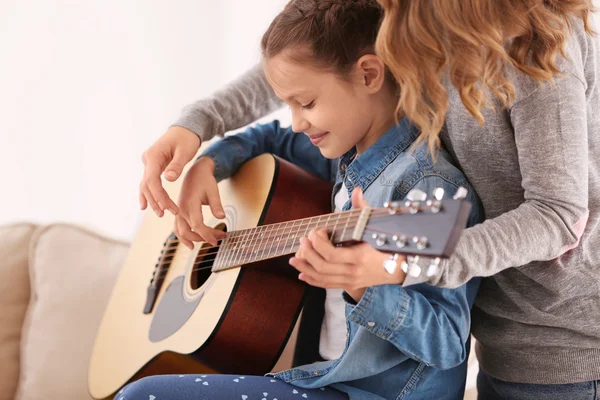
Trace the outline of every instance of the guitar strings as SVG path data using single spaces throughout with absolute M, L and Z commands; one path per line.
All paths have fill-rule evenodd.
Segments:
M 269 244 L 264 241 L 284 233 L 278 228 L 277 231 L 272 231 L 273 235 L 262 236 L 260 245 L 242 245 L 242 248 L 238 249 L 239 253 L 230 260 L 235 262 L 236 258 L 242 261 L 242 258 L 247 257 L 259 251 L 263 252 L 262 256 L 263 256 Z M 205 260 L 207 256 L 218 254 L 220 251 L 212 252 L 204 252 L 220 247 L 218 246 L 212 246 L 200 250 L 196 257 L 196 261 L 193 265 L 193 267 L 200 266 L 204 264 L 210 263 L 213 265 L 207 267 L 192 268 L 192 272 L 213 268 L 214 266 L 215 259 Z M 299 238 L 295 237 L 293 238 L 285 239 L 284 241 L 283 250 L 289 246 L 290 246 L 290 251 L 285 253 L 289 254 L 293 253 L 292 248 L 299 245 Z M 382 210 L 372 210 L 370 219 L 383 217 L 385 215 L 389 215 L 389 211 L 386 209 Z M 343 228 L 334 229 L 330 236 L 330 240 L 334 237 L 336 233 L 343 232 L 346 230 L 355 228 L 357 224 L 347 224 Z M 307 230 L 312 227 L 309 225 L 317 224 L 313 227 L 318 227 L 318 221 L 313 221 L 308 223 L 308 227 L 304 225 L 291 226 L 285 227 L 284 231 L 288 228 L 294 229 L 302 227 L 307 227 Z M 364 231 L 375 231 L 385 233 L 394 234 L 394 232 L 371 228 L 369 228 Z M 177 239 L 171 241 L 169 247 L 176 247 L 181 242 Z M 340 223 L 349 222 L 351 218 L 345 218 L 347 219 L 338 221 L 335 225 Z M 242 237 L 255 236 L 255 234 L 246 235 L 234 236 L 236 238 Z M 271 256 L 272 257 L 259 258 L 254 261 L 259 261 L 275 257 Z M 168 273 L 168 269 L 158 276 L 163 277 Z M 228 254 L 232 249 L 227 249 L 223 254 Z M 158 265 L 161 266 L 166 264 L 169 262 L 164 262 Z M 276 248 L 277 250 L 282 243 L 278 243 Z M 270 244 L 270 252 L 273 248 L 273 244 Z M 239 266 L 234 263 L 232 266 Z M 247 254 L 243 254 L 242 252 L 247 252 Z M 243 263 L 240 263 L 240 268 Z
M 252 246 L 247 242 L 239 249 L 235 249 L 237 254 L 234 255 L 235 258 L 240 258 L 241 252 L 249 250 L 255 251 L 256 249 L 263 250 L 263 255 L 266 247 L 270 245 L 272 250 L 273 244 L 265 243 L 270 239 L 280 236 L 284 233 L 281 229 L 271 230 L 272 234 L 261 237 L 261 244 L 265 244 L 265 248 L 259 247 L 256 244 Z M 202 248 L 196 257 L 196 261 L 193 265 L 195 266 L 214 262 L 214 260 L 202 260 L 198 261 L 198 257 L 203 259 L 209 256 L 219 254 L 220 246 L 213 246 Z M 345 230 L 350 230 L 356 227 L 356 224 L 348 224 L 353 218 L 348 214 L 345 219 L 341 219 L 338 223 L 345 223 L 344 229 L 338 229 L 331 233 L 331 238 L 338 231 L 342 232 Z M 287 227 L 284 231 L 288 228 L 306 228 L 306 232 L 309 228 L 325 227 L 329 228 L 333 226 L 327 226 L 319 225 L 318 221 L 309 222 L 308 224 L 298 225 L 291 227 Z M 170 242 L 169 247 L 173 249 L 173 253 L 179 243 L 180 243 L 178 239 L 168 241 Z M 283 248 L 290 246 L 289 240 L 293 240 L 292 245 L 295 245 L 294 241 L 299 241 L 300 238 L 290 238 L 283 240 L 286 242 Z M 220 254 L 225 254 L 230 255 L 233 248 L 230 248 Z M 372 210 L 370 220 L 373 216 L 377 217 L 382 213 L 378 211 L 375 215 Z M 247 237 L 254 236 L 256 235 L 242 235 L 238 236 L 234 236 L 234 238 Z M 157 265 L 162 266 L 168 264 L 168 260 Z M 159 276 L 161 278 L 167 274 L 169 269 Z M 214 249 L 219 249 L 214 252 L 205 252 Z M 220 240 L 217 242 L 222 242 L 227 239 Z M 191 271 L 196 271 L 200 269 L 195 269 Z M 206 267 L 202 267 L 201 269 L 206 269 Z M 269 224 L 264 226 L 270 226 Z M 230 243 L 226 244 L 230 246 Z M 272 256 L 267 258 L 273 258 Z
M 286 254 L 282 254 L 278 256 L 274 256 L 262 258 L 249 262 L 238 264 L 233 264 L 229 267 L 216 270 L 213 272 L 218 272 L 227 270 L 232 269 L 242 268 L 246 265 L 254 262 L 263 261 L 285 255 L 288 255 L 295 252 L 291 251 Z M 212 269 L 214 265 L 202 267 L 192 269 L 191 272 L 201 271 L 203 270 Z M 201 260 L 193 265 L 194 267 L 200 265 L 209 263 L 215 260 Z M 364 231 L 385 232 L 380 230 L 369 228 Z M 289 249 L 293 248 L 299 244 L 294 243 Z M 163 274 L 160 276 L 167 276 L 168 270 Z M 285 245 L 289 247 L 289 244 Z
M 352 211 L 344 212 L 346 215 L 334 221 L 329 218 L 325 221 L 310 221 L 311 218 L 299 219 L 299 224 L 295 224 L 289 225 L 292 221 L 263 225 L 253 228 L 227 232 L 228 236 L 226 238 L 217 240 L 218 245 L 201 249 L 201 251 L 216 249 L 221 249 L 219 243 L 222 245 L 224 241 L 229 239 L 231 241 L 226 245 L 231 245 L 235 240 L 241 243 L 242 239 L 250 238 L 250 241 L 257 239 L 256 235 L 264 234 L 259 237 L 261 241 L 279 236 L 289 229 L 289 234 L 293 230 L 301 230 L 301 228 L 306 228 L 306 231 L 319 226 L 326 227 L 336 227 L 340 224 L 345 224 L 346 229 L 355 227 L 357 225 L 348 225 L 354 216 L 351 216 Z M 165 242 L 170 243 L 167 247 L 176 247 L 180 242 L 178 238 Z M 372 210 L 370 215 L 380 215 L 380 210 Z M 218 251 L 214 253 L 204 253 L 201 255 L 205 256 L 218 253 Z M 236 235 L 237 232 L 246 232 L 251 231 L 250 233 L 245 233 L 240 235 Z M 264 233 L 269 233 L 265 237 Z M 258 228 L 266 228 L 261 230 Z
M 218 246 L 207 247 L 201 250 L 207 250 L 219 248 L 219 243 L 229 239 L 233 242 L 233 240 L 248 238 L 252 241 L 256 238 L 257 233 L 262 235 L 266 231 L 270 233 L 275 232 L 275 235 L 266 236 L 262 236 L 261 239 L 275 237 L 289 228 L 291 233 L 292 229 L 306 228 L 308 230 L 313 223 L 317 227 L 325 222 L 327 228 L 331 222 L 336 222 L 332 225 L 336 228 L 338 224 L 345 222 L 347 224 L 352 216 L 350 214 L 360 213 L 362 209 L 356 209 L 337 213 L 325 214 L 329 216 L 326 221 L 321 221 L 321 217 L 311 217 L 292 221 L 287 221 L 260 226 L 252 228 L 227 232 L 228 236 L 226 238 L 217 240 Z M 372 208 L 370 216 L 389 215 L 389 208 Z M 176 245 L 180 243 L 178 238 L 173 240 L 169 240 L 165 243 L 170 243 L 169 246 Z M 336 216 L 339 214 L 346 214 L 344 220 Z M 399 208 L 395 214 L 407 213 Z M 289 223 L 299 221 L 299 225 L 293 224 L 290 228 Z M 330 219 L 334 215 L 338 218 L 337 222 Z M 345 229 L 355 227 L 355 225 L 345 227 Z M 237 232 L 245 232 L 240 235 L 236 235 Z M 268 228 L 261 231 L 258 228 Z M 215 253 L 208 253 L 203 256 L 214 254 Z M 426 208 L 419 208 L 420 212 Z M 272 229 L 268 230 L 269 227 L 276 227 Z M 317 218 L 320 219 L 317 221 L 312 221 Z M 303 226 L 307 222 L 309 223 Z

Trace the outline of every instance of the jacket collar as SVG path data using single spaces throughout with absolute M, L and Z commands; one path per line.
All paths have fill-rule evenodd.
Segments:
M 364 192 L 379 175 L 397 156 L 403 152 L 415 141 L 419 134 L 416 128 L 405 118 L 403 118 L 383 135 L 361 155 L 356 158 L 356 146 L 341 156 L 338 167 L 338 171 L 342 179 L 345 183 L 350 194 L 356 186 L 360 186 Z

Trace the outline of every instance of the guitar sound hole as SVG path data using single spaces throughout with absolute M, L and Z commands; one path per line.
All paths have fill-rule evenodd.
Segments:
M 193 271 L 191 275 L 191 286 L 192 290 L 199 289 L 208 279 L 212 273 L 211 270 L 214 261 L 217 255 L 219 248 L 213 246 L 209 243 L 204 243 L 199 251 L 195 261 Z M 225 232 L 227 231 L 225 224 L 220 224 L 214 228 Z

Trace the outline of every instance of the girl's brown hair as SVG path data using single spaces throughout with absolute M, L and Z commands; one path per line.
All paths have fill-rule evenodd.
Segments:
M 263 57 L 271 58 L 290 48 L 295 50 L 288 55 L 295 61 L 302 62 L 309 61 L 324 69 L 332 69 L 341 74 L 347 73 L 358 59 L 365 54 L 374 53 L 375 49 L 375 43 L 381 20 L 383 16 L 383 10 L 376 0 L 291 0 L 284 9 L 272 22 L 270 26 L 263 36 L 261 43 Z
M 443 126 L 448 108 L 448 94 L 441 80 L 446 78 L 456 87 L 466 108 L 482 125 L 484 121 L 481 110 L 486 101 L 486 90 L 491 91 L 506 108 L 515 99 L 515 89 L 508 76 L 508 70 L 514 67 L 540 82 L 552 80 L 558 71 L 555 60 L 562 50 L 574 21 L 581 19 L 588 33 L 592 33 L 587 19 L 593 9 L 592 0 L 379 0 L 385 11 L 376 46 L 377 53 L 390 69 L 402 90 L 396 112 L 405 114 L 423 131 L 420 139 L 427 140 L 431 150 L 439 145 L 439 133 Z

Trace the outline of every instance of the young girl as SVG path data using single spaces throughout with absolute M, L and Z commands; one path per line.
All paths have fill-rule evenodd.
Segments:
M 246 161 L 262 153 L 275 153 L 325 179 L 334 181 L 335 209 L 341 211 L 369 203 L 377 207 L 390 200 L 401 200 L 412 190 L 418 189 L 428 193 L 439 187 L 452 196 L 460 186 L 469 188 L 469 199 L 473 204 L 470 225 L 478 221 L 481 215 L 478 199 L 461 172 L 452 164 L 446 151 L 437 151 L 435 163 L 425 143 L 414 145 L 419 132 L 404 118 L 396 125 L 395 112 L 398 91 L 395 82 L 374 52 L 374 43 L 383 12 L 375 0 L 316 3 L 312 0 L 292 0 L 275 19 L 265 34 L 262 43 L 265 73 L 276 94 L 290 106 L 293 122 L 291 128 L 282 128 L 277 121 L 222 140 L 208 149 L 187 174 L 186 185 L 199 179 L 215 191 L 216 180 L 228 177 Z M 127 386 L 117 399 L 267 399 L 343 399 L 348 395 L 350 399 L 459 399 L 463 397 L 469 344 L 470 311 L 479 283 L 477 278 L 456 289 L 443 289 L 424 284 L 404 288 L 398 284 L 405 278 L 401 268 L 388 272 L 383 265 L 389 257 L 364 244 L 356 246 L 359 256 L 351 261 L 366 263 L 374 257 L 378 260 L 353 280 L 331 282 L 326 294 L 324 319 L 318 336 L 303 339 L 318 344 L 319 361 L 265 377 L 218 375 L 161 376 L 142 379 Z M 301 258 L 292 259 L 292 264 L 301 269 L 304 259 L 316 265 L 315 250 L 305 238 L 299 251 Z M 320 251 L 330 251 L 334 248 L 327 240 L 327 232 L 311 232 L 310 241 L 322 236 L 327 245 Z M 304 315 L 315 315 L 313 310 L 305 308 Z
M 387 64 L 402 89 L 397 107 L 416 123 L 428 140 L 442 139 L 482 199 L 487 221 L 464 232 L 455 255 L 427 283 L 441 287 L 456 287 L 474 276 L 485 276 L 473 312 L 473 333 L 477 340 L 477 353 L 481 368 L 477 386 L 482 399 L 508 398 L 513 399 L 594 399 L 600 377 L 600 244 L 600 106 L 598 41 L 591 33 L 588 18 L 592 8 L 591 1 L 507 0 L 440 1 L 380 0 L 386 12 L 378 38 L 378 53 Z M 160 185 L 160 170 L 177 172 L 196 152 L 199 134 L 203 140 L 254 120 L 278 106 L 261 70 L 254 69 L 230 87 L 188 109 L 181 119 L 146 153 L 148 175 L 142 182 L 142 207 L 149 201 L 160 215 L 163 211 L 155 203 L 170 204 Z M 320 268 L 335 267 L 340 261 L 333 252 Z M 181 198 L 182 218 L 198 226 L 186 213 L 186 199 Z M 174 154 L 173 165 L 156 154 Z M 313 279 L 325 279 L 313 272 Z M 403 285 L 414 283 L 409 277 Z

